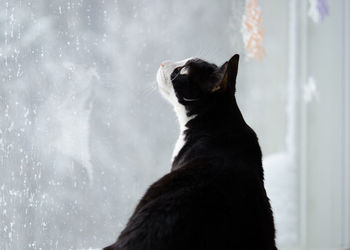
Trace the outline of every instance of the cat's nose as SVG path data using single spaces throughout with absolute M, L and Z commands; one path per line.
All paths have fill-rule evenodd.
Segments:
M 168 65 L 169 61 L 164 61 L 161 63 L 161 67 L 165 67 L 166 65 L 167 63 Z

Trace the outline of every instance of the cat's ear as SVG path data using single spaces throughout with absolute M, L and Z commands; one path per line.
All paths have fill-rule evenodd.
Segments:
M 239 56 L 238 54 L 235 54 L 229 61 L 224 63 L 215 74 L 216 74 L 215 80 L 213 86 L 212 84 L 211 92 L 215 92 L 219 90 L 225 90 L 228 88 L 229 84 L 234 92 L 235 90 L 235 86 L 237 74 L 238 70 Z

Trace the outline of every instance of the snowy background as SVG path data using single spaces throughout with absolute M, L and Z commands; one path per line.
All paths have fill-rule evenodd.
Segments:
M 267 186 L 275 211 L 279 244 L 286 245 L 296 242 L 298 233 L 295 167 L 290 152 L 293 142 L 287 122 L 288 48 L 288 1 L 280 1 L 272 8 L 266 5 L 270 1 L 260 1 L 265 30 L 264 46 L 267 54 L 262 61 L 244 60 L 244 50 L 241 30 L 244 2 L 228 0 L 217 1 L 201 0 L 158 1 L 32 0 L 0 0 L 0 214 L 0 249 L 78 249 L 106 246 L 115 240 L 146 188 L 154 181 L 169 171 L 171 154 L 178 132 L 177 121 L 170 106 L 160 97 L 155 87 L 155 75 L 160 63 L 165 59 L 178 60 L 192 56 L 196 56 L 220 64 L 237 52 L 242 55 L 238 80 L 237 98 L 247 122 L 257 131 L 265 158 Z

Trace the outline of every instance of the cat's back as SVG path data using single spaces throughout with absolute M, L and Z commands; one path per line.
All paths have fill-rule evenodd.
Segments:
M 259 176 L 249 169 L 229 167 L 224 164 L 215 165 L 213 160 L 199 158 L 189 162 L 181 168 L 173 171 L 156 182 L 150 187 L 136 209 L 127 226 L 120 236 L 118 243 L 120 247 L 115 249 L 141 249 L 145 250 L 150 249 L 154 250 L 187 249 L 274 249 L 272 248 L 264 248 L 263 238 L 259 240 L 256 236 L 262 235 L 260 222 L 264 222 L 264 213 L 261 208 L 266 207 L 263 191 L 260 184 Z M 249 239 L 252 235 L 256 238 L 252 243 Z

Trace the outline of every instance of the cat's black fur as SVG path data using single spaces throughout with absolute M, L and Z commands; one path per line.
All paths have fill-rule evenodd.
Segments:
M 266 250 L 276 249 L 273 217 L 268 197 L 265 192 L 261 152 L 256 135 L 252 129 L 246 124 L 237 105 L 234 93 L 239 56 L 235 55 L 220 68 L 213 64 L 197 59 L 188 61 L 185 66 L 189 68 L 189 75 L 178 75 L 180 68 L 175 69 L 172 75 L 173 86 L 179 102 L 185 105 L 188 115 L 196 116 L 186 124 L 186 142 L 174 160 L 172 166 L 172 171 L 157 181 L 150 187 L 137 206 L 126 227 L 120 235 L 116 243 L 106 248 L 108 250 L 229 250 L 233 249 Z

